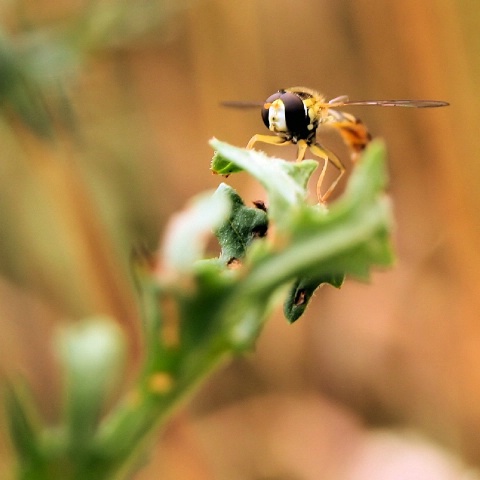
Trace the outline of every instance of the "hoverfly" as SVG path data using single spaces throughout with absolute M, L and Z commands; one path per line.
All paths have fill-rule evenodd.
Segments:
M 324 160 L 324 164 L 317 183 L 317 196 L 320 202 L 326 202 L 345 172 L 345 167 L 337 155 L 317 141 L 316 134 L 318 126 L 327 126 L 337 129 L 350 151 L 352 161 L 356 160 L 372 138 L 365 125 L 359 119 L 348 113 L 338 111 L 334 109 L 346 106 L 374 106 L 427 108 L 447 106 L 448 102 L 431 100 L 390 100 L 350 101 L 348 96 L 339 96 L 327 102 L 324 96 L 313 90 L 303 87 L 293 87 L 280 90 L 269 97 L 263 103 L 243 102 L 222 102 L 223 106 L 239 108 L 262 107 L 261 113 L 264 124 L 275 136 L 258 134 L 254 135 L 247 144 L 247 149 L 252 149 L 257 142 L 283 146 L 293 144 L 298 145 L 297 161 L 303 161 L 307 147 L 312 154 Z M 339 170 L 339 174 L 325 192 L 321 195 L 321 187 L 329 160 Z

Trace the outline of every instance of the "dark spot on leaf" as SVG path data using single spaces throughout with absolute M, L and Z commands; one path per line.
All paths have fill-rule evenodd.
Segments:
M 258 209 L 263 210 L 261 211 L 267 212 L 267 208 L 263 200 L 256 200 L 252 202 L 254 206 Z
M 299 306 L 304 304 L 306 300 L 306 293 L 305 289 L 298 289 L 295 295 L 294 302 L 295 307 L 296 306 Z
M 253 238 L 262 238 L 266 236 L 267 234 L 268 228 L 268 224 L 260 224 L 262 225 L 255 226 L 252 230 L 252 234 Z
M 233 257 L 229 259 L 227 263 L 228 268 L 232 269 L 236 269 L 241 267 L 242 263 L 241 262 L 238 258 Z

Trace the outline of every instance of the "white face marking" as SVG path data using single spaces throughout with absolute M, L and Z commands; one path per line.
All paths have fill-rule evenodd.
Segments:
M 273 102 L 269 108 L 269 117 L 268 115 L 269 123 L 269 130 L 276 132 L 286 132 L 288 131 L 286 123 L 285 114 L 285 107 L 283 103 L 279 98 Z

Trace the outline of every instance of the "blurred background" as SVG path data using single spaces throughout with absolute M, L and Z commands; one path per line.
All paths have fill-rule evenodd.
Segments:
M 1 1 L 0 124 L 0 363 L 3 375 L 23 374 L 31 381 L 45 416 L 54 422 L 59 408 L 58 370 L 49 349 L 53 328 L 99 311 L 114 315 L 130 334 L 132 359 L 139 358 L 138 313 L 127 272 L 132 248 L 155 250 L 169 216 L 195 194 L 216 187 L 220 180 L 208 171 L 212 153 L 207 141 L 213 136 L 243 147 L 254 133 L 266 133 L 258 111 L 221 109 L 221 100 L 263 100 L 280 88 L 301 85 L 320 90 L 329 98 L 347 94 L 352 99 L 436 99 L 451 102 L 450 108 L 418 110 L 351 107 L 377 137 L 385 139 L 389 153 L 390 191 L 395 207 L 397 264 L 391 271 L 374 273 L 369 286 L 348 280 L 342 289 L 321 288 L 304 318 L 289 326 L 279 310 L 266 326 L 254 353 L 233 362 L 215 375 L 158 439 L 155 449 L 138 478 L 259 480 L 314 479 L 475 479 L 480 463 L 480 193 L 476 179 L 480 178 L 480 95 L 480 13 L 477 2 L 465 0 L 386 1 L 374 0 L 245 0 L 240 3 L 217 0 L 35 1 Z M 248 200 L 262 199 L 263 191 L 243 173 L 226 180 Z M 348 152 L 336 135 L 325 131 L 323 142 L 337 152 L 351 171 Z M 38 140 L 44 114 L 57 136 L 54 148 Z M 0 438 L 0 467 L 6 472 L 13 463 L 7 438 Z M 294 159 L 294 149 L 264 146 L 269 154 Z

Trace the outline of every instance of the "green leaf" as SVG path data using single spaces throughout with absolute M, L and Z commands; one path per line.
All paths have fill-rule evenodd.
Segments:
M 6 105 L 17 114 L 24 123 L 36 133 L 44 138 L 51 137 L 53 132 L 52 127 L 52 120 L 46 104 L 44 93 L 42 90 L 13 43 L 0 30 L 0 103 L 4 109 Z
M 10 432 L 10 436 L 16 449 L 18 457 L 18 466 L 20 474 L 20 478 L 42 478 L 45 471 L 45 466 L 41 446 L 41 426 L 40 418 L 34 404 L 31 392 L 27 390 L 26 386 L 15 385 L 6 382 L 5 389 L 5 399 Z
M 230 201 L 226 191 L 220 190 L 214 195 L 208 193 L 201 195 L 194 199 L 184 211 L 174 216 L 168 226 L 162 250 L 163 267 L 167 273 L 186 273 L 191 272 L 196 261 L 202 259 L 208 241 L 214 230 L 220 227 L 227 219 L 231 210 Z
M 294 322 L 303 315 L 315 291 L 324 284 L 330 284 L 336 288 L 340 288 L 345 280 L 345 276 L 341 273 L 336 275 L 325 275 L 318 277 L 303 277 L 295 281 L 290 290 L 284 303 L 283 313 L 290 324 Z
M 211 169 L 214 174 L 222 175 L 227 177 L 231 174 L 240 172 L 245 171 L 241 167 L 237 165 L 223 156 L 216 150 L 212 159 L 211 165 Z
M 213 138 L 209 143 L 216 151 L 214 158 L 221 159 L 223 163 L 229 162 L 241 169 L 246 171 L 260 182 L 265 188 L 269 196 L 269 218 L 280 223 L 281 219 L 288 214 L 291 209 L 295 209 L 305 201 L 307 194 L 307 184 L 310 177 L 317 167 L 319 163 L 313 160 L 305 160 L 301 162 L 290 162 L 276 158 L 267 157 L 264 153 L 253 150 L 235 147 Z M 213 169 L 218 161 L 211 165 Z
M 380 195 L 384 194 L 388 183 L 388 178 L 386 166 L 386 148 L 384 142 L 377 139 L 370 143 L 358 162 L 358 168 L 354 169 L 347 184 L 344 196 L 340 199 L 340 203 L 365 202 L 371 201 Z
M 353 184 L 347 189 L 344 195 L 327 210 L 301 202 L 294 208 L 289 209 L 279 220 L 283 225 L 275 225 L 284 232 L 282 240 L 278 246 L 274 244 L 271 250 L 251 259 L 257 252 L 248 253 L 246 261 L 251 270 L 243 285 L 239 286 L 239 296 L 251 297 L 248 302 L 259 301 L 270 296 L 275 289 L 289 282 L 297 282 L 296 288 L 304 288 L 304 292 L 292 291 L 287 299 L 285 307 L 289 321 L 294 321 L 303 313 L 316 287 L 327 279 L 337 285 L 346 274 L 364 280 L 369 278 L 370 270 L 374 267 L 391 265 L 393 261 L 393 252 L 390 240 L 390 231 L 392 227 L 391 206 L 383 191 L 386 185 L 385 150 L 382 142 L 374 142 L 357 164 L 350 180 Z M 228 312 L 235 317 L 236 312 Z
M 255 208 L 247 207 L 239 195 L 230 187 L 222 183 L 216 192 L 228 195 L 232 204 L 232 208 L 229 219 L 221 225 L 215 232 L 221 247 L 220 261 L 227 263 L 235 259 L 242 259 L 245 255 L 247 249 L 254 239 L 263 237 L 267 234 L 268 226 L 268 217 L 266 212 L 261 208 Z
M 317 267 L 328 275 L 348 273 L 362 279 L 368 279 L 371 266 L 384 266 L 391 265 L 393 261 L 393 251 L 390 241 L 390 234 L 393 224 L 390 202 L 383 192 L 387 184 L 385 147 L 381 141 L 375 141 L 370 145 L 353 171 L 344 195 L 336 202 L 332 204 L 327 214 L 320 213 L 313 208 L 302 209 L 292 220 L 292 242 L 298 244 L 302 239 L 307 242 L 307 247 L 319 250 L 323 244 L 331 250 L 330 258 Z M 309 236 L 315 239 L 318 234 L 322 239 L 308 241 Z M 316 264 L 307 267 L 307 271 L 312 271 Z M 343 250 L 339 253 L 334 253 L 334 250 Z
M 123 333 L 117 325 L 108 318 L 100 317 L 94 317 L 72 325 L 59 332 L 56 347 L 65 374 L 65 398 L 66 402 L 65 421 L 71 447 L 80 458 L 83 449 L 88 445 L 88 441 L 92 438 L 99 420 L 100 413 L 106 401 L 120 382 L 125 358 L 125 339 Z

